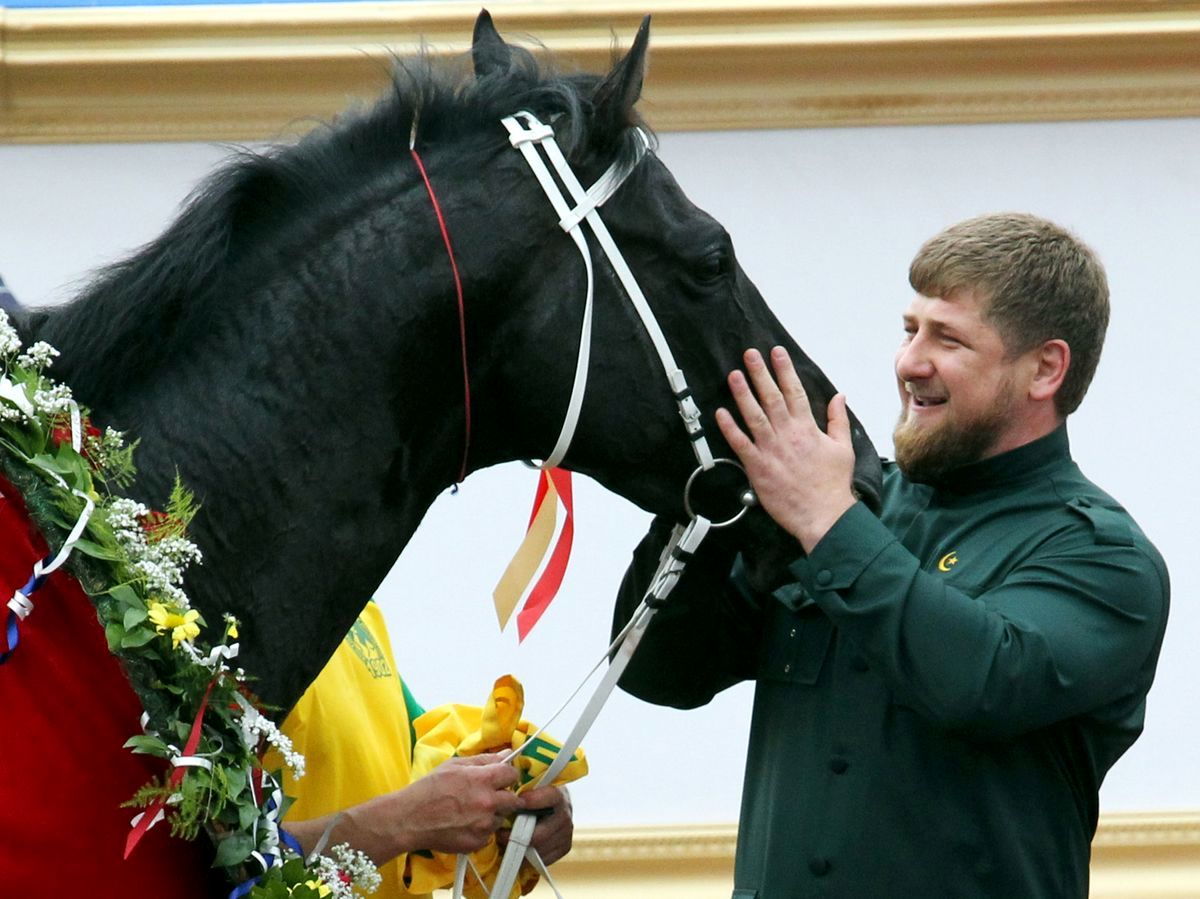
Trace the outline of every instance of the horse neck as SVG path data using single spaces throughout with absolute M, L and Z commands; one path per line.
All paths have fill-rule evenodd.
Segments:
M 177 473 L 203 506 L 191 529 L 206 561 L 188 575 L 188 591 L 212 627 L 229 611 L 243 621 L 242 661 L 266 701 L 287 709 L 315 675 L 403 549 L 432 501 L 456 477 L 463 447 L 461 376 L 454 354 L 431 354 L 429 347 L 456 341 L 457 319 L 441 285 L 404 296 L 383 295 L 374 283 L 421 285 L 414 271 L 433 249 L 424 245 L 391 254 L 396 271 L 372 270 L 355 294 L 333 302 L 312 290 L 299 273 L 272 272 L 269 289 L 243 285 L 234 312 L 211 327 L 196 344 L 178 347 L 157 370 L 133 381 L 126 390 L 76 391 L 98 423 L 124 428 L 139 440 L 137 497 L 161 506 Z M 43 322 L 42 330 L 63 353 L 61 379 L 89 383 L 89 372 L 123 363 L 122 340 L 106 355 L 87 339 L 85 309 L 69 308 Z M 305 272 L 320 270 L 322 260 L 306 257 Z M 127 341 L 145 340 L 131 328 Z M 328 256 L 347 251 L 331 246 Z

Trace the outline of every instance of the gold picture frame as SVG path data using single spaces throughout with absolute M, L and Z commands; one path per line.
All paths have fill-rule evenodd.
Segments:
M 821 2 L 706 0 L 591 0 L 586 4 L 544 0 L 499 0 L 487 4 L 501 30 L 510 40 L 533 34 L 568 65 L 602 71 L 616 44 L 627 45 L 643 13 L 653 12 L 650 67 L 642 108 L 652 126 L 661 131 L 1191 116 L 1200 114 L 1200 0 L 825 0 Z M 0 10 L 0 142 L 35 142 L 170 140 L 256 140 L 285 134 L 384 89 L 390 51 L 405 52 L 424 42 L 438 53 L 464 53 L 481 2 L 436 2 L 257 4 Z

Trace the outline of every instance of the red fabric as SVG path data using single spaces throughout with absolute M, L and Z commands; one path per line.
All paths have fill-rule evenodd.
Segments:
M 150 831 L 127 861 L 121 858 L 134 809 L 120 807 L 148 780 L 165 769 L 163 760 L 132 754 L 121 746 L 128 737 L 140 731 L 140 705 L 116 658 L 109 651 L 91 603 L 76 581 L 60 568 L 33 594 L 34 610 L 21 624 L 18 650 L 0 669 L 0 897 L 88 896 L 92 899 L 224 897 L 229 891 L 211 871 L 211 850 L 204 839 L 192 844 L 172 837 L 165 821 Z M 34 561 L 45 556 L 45 543 L 31 525 L 23 504 L 10 484 L 0 476 L 0 604 L 29 579 Z

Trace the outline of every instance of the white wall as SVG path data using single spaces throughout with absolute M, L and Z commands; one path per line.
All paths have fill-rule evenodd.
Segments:
M 1200 399 L 1193 347 L 1197 330 L 1197 215 L 1200 210 L 1200 120 L 883 128 L 662 135 L 661 154 L 692 198 L 727 224 L 745 267 L 791 331 L 843 390 L 885 454 L 896 407 L 890 365 L 908 292 L 905 275 L 909 258 L 923 239 L 951 222 L 985 211 L 1024 210 L 1047 216 L 1079 232 L 1108 266 L 1115 307 L 1104 360 L 1089 397 L 1070 425 L 1075 454 L 1085 472 L 1129 506 L 1168 560 L 1174 583 L 1174 606 L 1143 738 L 1114 769 L 1101 795 L 1104 810 L 1200 809 L 1200 718 L 1194 697 L 1200 666 L 1193 644 L 1200 636 L 1200 554 L 1193 548 L 1193 445 Z M 524 645 L 496 630 L 489 594 L 521 536 L 535 482 L 534 474 L 517 465 L 474 475 L 457 495 L 442 496 L 380 592 L 402 667 L 415 692 L 429 705 L 448 700 L 482 703 L 493 677 L 512 671 L 527 684 L 527 717 L 542 722 L 602 655 L 608 630 L 610 600 L 647 516 L 589 483 L 578 483 L 576 549 L 562 594 Z M 156 234 L 190 186 L 222 153 L 202 144 L 0 148 L 0 271 L 18 296 L 34 304 L 65 298 L 81 274 Z M 580 825 L 734 821 L 737 813 L 750 689 L 732 689 L 706 710 L 679 714 L 616 695 L 586 742 L 594 771 L 575 790 Z M 573 716 L 551 730 L 565 736 Z

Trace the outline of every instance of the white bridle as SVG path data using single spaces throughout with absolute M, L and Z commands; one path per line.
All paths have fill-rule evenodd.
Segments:
M 649 149 L 649 139 L 640 128 L 634 130 L 638 140 L 636 159 L 624 169 L 615 161 L 587 191 L 582 187 L 556 142 L 553 129 L 528 112 L 521 112 L 501 120 L 510 135 L 510 144 L 521 152 L 559 217 L 559 225 L 574 241 L 583 259 L 587 277 L 585 304 L 577 366 L 571 397 L 558 440 L 541 467 L 550 468 L 560 464 L 568 449 L 577 425 L 585 388 L 590 355 L 594 278 L 591 256 L 582 225 L 586 224 L 591 230 L 634 306 L 662 363 L 700 467 L 707 471 L 715 464 L 700 422 L 700 412 L 643 292 L 597 211 L 617 190 Z M 571 205 L 549 170 L 547 160 L 552 164 L 557 175 L 570 194 Z
M 648 151 L 649 139 L 641 129 L 634 129 L 638 139 L 636 159 L 624 168 L 615 161 L 591 187 L 584 190 L 557 144 L 553 129 L 525 110 L 502 120 L 513 146 L 521 152 L 559 217 L 559 226 L 573 239 L 582 257 L 587 277 L 586 296 L 576 371 L 570 400 L 556 445 L 540 467 L 555 468 L 566 455 L 578 424 L 589 367 L 594 284 L 591 255 L 583 226 L 588 225 L 637 312 L 662 363 L 698 463 L 685 488 L 684 505 L 691 519 L 686 527 L 677 525 L 660 559 L 658 569 L 640 605 L 592 672 L 609 660 L 607 670 L 551 765 L 545 771 L 537 783 L 552 783 L 576 751 L 632 657 L 650 621 L 678 581 L 688 561 L 710 530 L 736 522 L 752 502 L 748 494 L 743 497 L 743 508 L 730 519 L 715 524 L 692 510 L 689 495 L 696 476 L 723 463 L 741 468 L 734 460 L 713 457 L 700 422 L 701 413 L 658 323 L 630 269 L 598 213 Z M 490 896 L 508 899 L 524 856 L 554 887 L 537 853 L 528 846 L 537 818 L 531 813 L 519 813 Z M 454 896 L 462 896 L 467 864 L 466 855 L 458 857 Z M 551 174 L 547 159 L 560 180 Z

